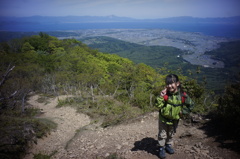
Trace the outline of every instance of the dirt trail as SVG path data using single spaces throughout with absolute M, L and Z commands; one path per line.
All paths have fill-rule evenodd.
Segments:
M 57 153 L 51 158 L 64 159 L 93 159 L 110 157 L 117 154 L 118 157 L 122 157 L 128 159 L 158 159 L 157 133 L 158 113 L 156 112 L 145 115 L 117 126 L 102 128 L 96 124 L 90 124 L 90 118 L 83 114 L 77 114 L 73 108 L 68 107 L 60 108 L 56 108 L 57 102 L 57 97 L 45 105 L 37 102 L 38 96 L 32 96 L 29 101 L 30 104 L 38 107 L 45 112 L 41 117 L 51 119 L 58 124 L 57 129 L 45 138 L 38 140 L 38 144 L 33 146 L 25 158 L 28 159 L 33 158 L 33 154 L 41 153 L 44 154 L 50 154 L 55 151 Z M 168 159 L 223 159 L 235 159 L 240 158 L 240 155 L 230 150 L 219 147 L 219 143 L 215 142 L 215 139 L 206 135 L 204 131 L 197 126 L 191 126 L 180 121 L 175 138 L 174 149 L 175 147 L 175 154 L 171 155 L 166 155 Z M 75 132 L 79 129 L 78 133 Z
M 45 154 L 50 154 L 56 151 L 55 158 L 60 158 L 65 155 L 67 151 L 65 148 L 67 142 L 73 138 L 77 130 L 82 127 L 90 123 L 90 118 L 87 116 L 83 114 L 76 113 L 76 110 L 72 108 L 68 107 L 66 107 L 56 108 L 57 103 L 58 99 L 62 99 L 67 97 L 65 96 L 61 96 L 57 98 L 47 101 L 50 102 L 46 104 L 44 103 L 38 103 L 37 100 L 40 97 L 37 95 L 31 97 L 28 103 L 35 107 L 42 109 L 43 113 L 40 118 L 45 118 L 50 119 L 56 123 L 58 124 L 58 125 L 57 129 L 50 133 L 48 136 L 38 140 L 37 145 L 33 144 L 31 149 L 29 150 L 29 154 L 24 158 L 28 159 L 32 159 L 34 154 L 40 153 Z

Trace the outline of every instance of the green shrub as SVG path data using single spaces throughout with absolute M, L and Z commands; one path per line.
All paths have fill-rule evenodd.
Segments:
M 39 154 L 34 155 L 34 159 L 51 159 L 51 156 L 42 154 L 39 153 Z
M 34 159 L 51 159 L 52 156 L 57 153 L 57 151 L 53 151 L 50 155 L 48 155 L 40 153 L 34 155 Z
M 10 158 L 14 158 L 14 156 L 19 156 L 23 155 L 28 147 L 28 143 L 31 142 L 35 142 L 36 144 L 36 139 L 41 137 L 45 135 L 52 129 L 56 128 L 57 125 L 51 121 L 46 119 L 34 118 L 31 116 L 37 114 L 37 110 L 33 109 L 33 110 L 34 111 L 28 110 L 26 114 L 24 115 L 19 111 L 8 110 L 4 110 L 1 115 L 0 118 L 0 155 L 8 156 Z

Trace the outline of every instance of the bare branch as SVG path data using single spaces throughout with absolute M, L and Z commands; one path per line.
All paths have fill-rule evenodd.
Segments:
M 98 85 L 97 87 L 102 95 L 105 96 L 105 92 L 104 94 L 103 92 Z
M 112 96 L 114 97 L 117 91 L 120 86 L 119 84 L 118 84 Z
M 6 80 L 6 79 L 9 74 L 15 67 L 15 66 L 10 67 L 12 68 L 8 68 L 4 75 L 3 74 L 2 79 L 0 83 L 0 87 L 3 85 Z
M 3 100 L 9 99 L 13 97 L 17 94 L 18 91 L 16 91 L 9 96 L 10 97 L 0 98 L 0 101 Z
M 28 93 L 32 92 L 30 90 L 26 91 L 26 94 L 25 92 L 22 98 L 22 113 L 24 113 L 25 109 L 25 99 L 28 94 Z

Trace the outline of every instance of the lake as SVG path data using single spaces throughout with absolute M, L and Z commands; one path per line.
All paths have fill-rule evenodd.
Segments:
M 240 24 L 218 23 L 219 24 L 213 23 L 174 23 L 152 22 L 101 22 L 103 23 L 100 22 L 96 23 L 62 23 L 40 24 L 0 24 L 0 30 L 3 31 L 10 31 L 31 32 L 33 31 L 36 32 L 44 31 L 42 32 L 51 31 L 62 31 L 71 30 L 92 29 L 165 29 L 177 31 L 190 32 L 198 32 L 207 35 L 220 37 L 235 38 L 240 38 Z

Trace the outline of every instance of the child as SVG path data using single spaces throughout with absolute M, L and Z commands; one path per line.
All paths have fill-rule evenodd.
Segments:
M 177 75 L 173 74 L 171 74 L 166 77 L 166 88 L 161 92 L 159 97 L 157 97 L 157 101 L 156 104 L 159 109 L 160 107 L 159 114 L 159 127 L 158 140 L 160 147 L 159 153 L 159 157 L 162 159 L 166 157 L 165 151 L 169 153 L 173 155 L 174 151 L 172 147 L 173 141 L 173 136 L 176 131 L 177 126 L 181 115 L 184 111 L 183 106 L 186 106 L 188 113 L 192 110 L 194 104 L 190 97 L 185 93 L 183 92 L 182 91 L 181 87 L 180 82 Z

